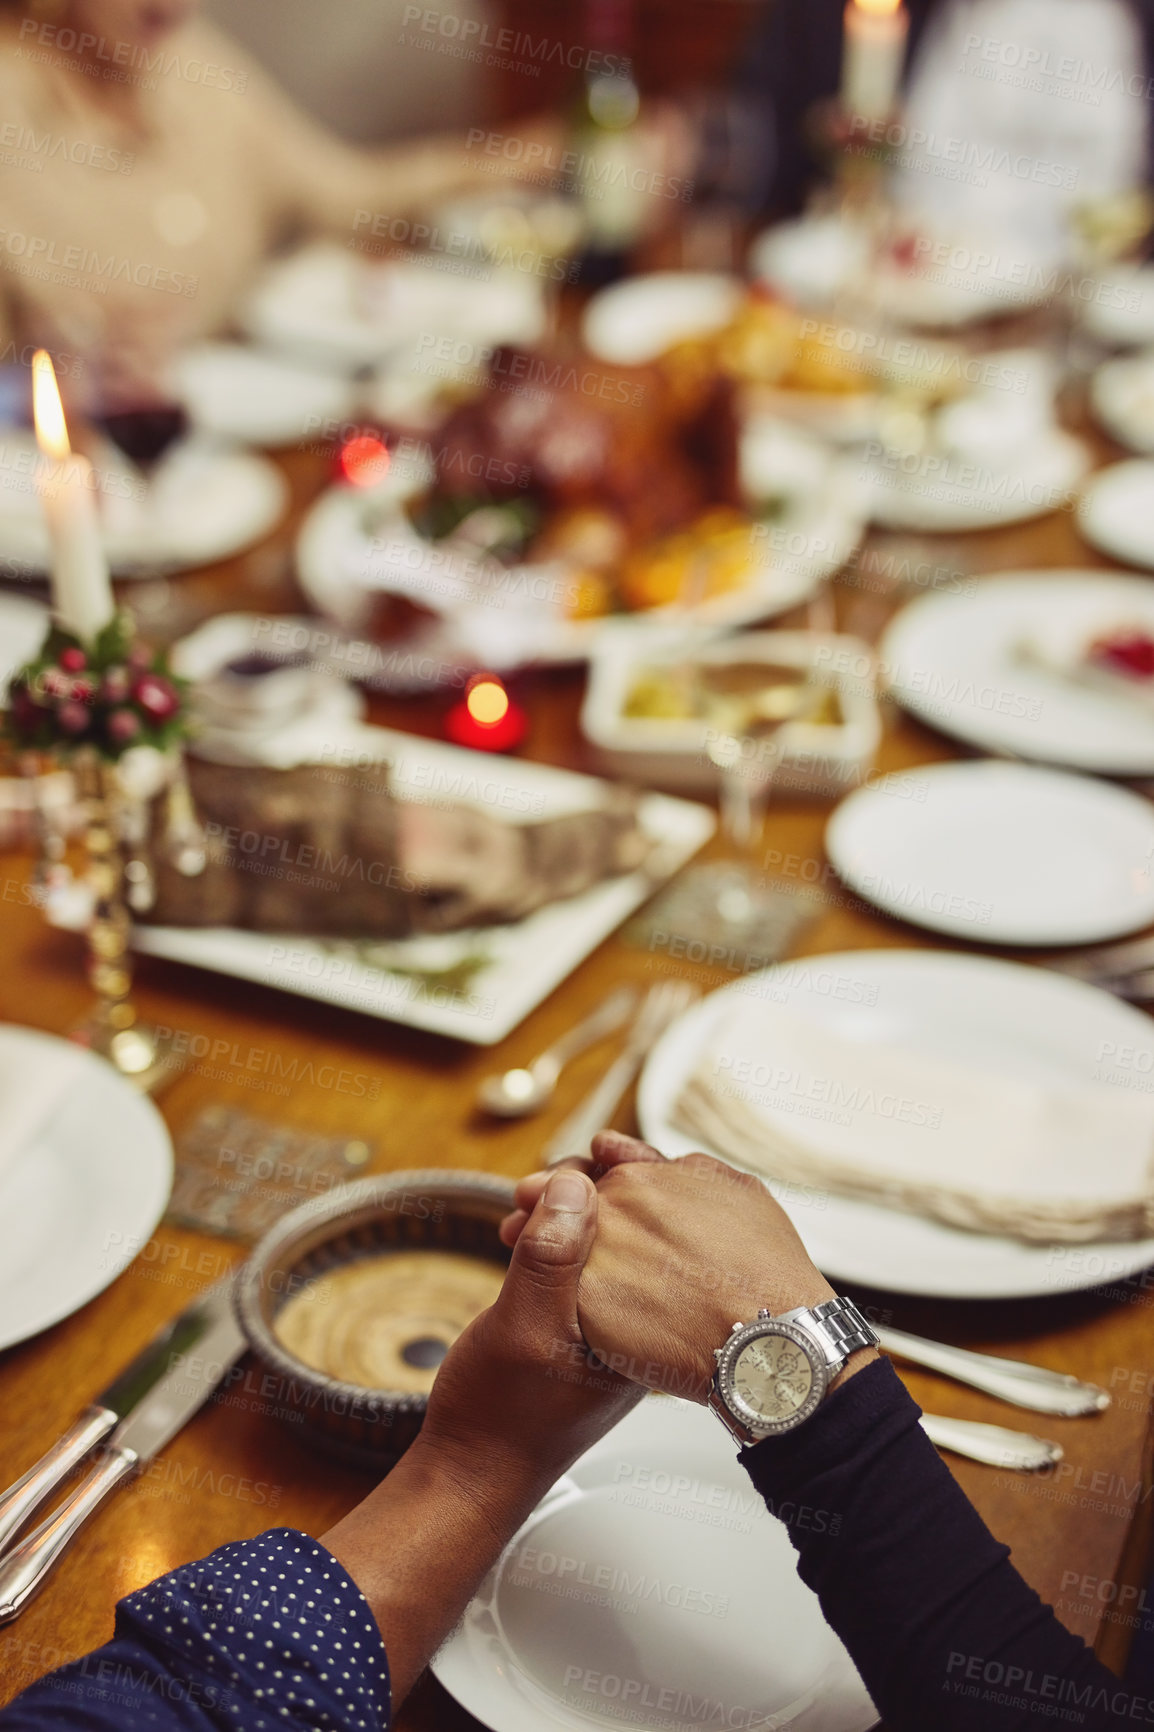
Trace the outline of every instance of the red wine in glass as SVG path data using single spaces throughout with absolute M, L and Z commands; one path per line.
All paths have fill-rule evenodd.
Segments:
M 146 474 L 152 471 L 168 449 L 188 431 L 189 417 L 183 404 L 155 401 L 146 405 L 113 410 L 98 417 L 99 424 L 121 451 Z

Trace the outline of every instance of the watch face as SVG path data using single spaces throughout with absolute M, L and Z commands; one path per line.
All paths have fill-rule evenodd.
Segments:
M 809 1416 L 820 1402 L 827 1380 L 802 1342 L 791 1330 L 760 1330 L 739 1346 L 725 1367 L 722 1383 L 722 1397 L 740 1419 L 760 1432 L 785 1431 Z

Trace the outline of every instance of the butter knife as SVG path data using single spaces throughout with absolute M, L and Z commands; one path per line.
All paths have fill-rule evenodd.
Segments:
M 1038 1472 L 1053 1465 L 1064 1457 L 1062 1447 L 1054 1441 L 1002 1427 L 923 1412 L 920 1422 L 923 1430 L 938 1449 L 953 1452 L 982 1463 L 1017 1472 Z
M 205 1402 L 247 1346 L 231 1309 L 231 1278 L 211 1289 L 198 1304 L 206 1323 L 190 1348 L 160 1371 L 152 1385 L 115 1429 L 106 1448 L 77 1486 L 43 1522 L 0 1558 L 0 1625 L 16 1617 L 43 1587 L 48 1575 L 73 1538 L 110 1492 L 141 1470 L 168 1443 Z
M 189 1351 L 215 1318 L 212 1301 L 218 1289 L 214 1286 L 190 1305 L 152 1339 L 142 1351 L 84 1411 L 73 1425 L 21 1478 L 0 1495 L 0 1554 L 36 1511 L 56 1491 L 87 1455 L 113 1431 L 177 1358 Z M 219 1284 L 221 1291 L 231 1291 L 231 1275 Z
M 890 1355 L 931 1369 L 1017 1406 L 1064 1417 L 1076 1417 L 1102 1411 L 1111 1404 L 1108 1392 L 1095 1385 L 1044 1367 L 964 1349 L 879 1325 L 876 1329 L 882 1349 Z

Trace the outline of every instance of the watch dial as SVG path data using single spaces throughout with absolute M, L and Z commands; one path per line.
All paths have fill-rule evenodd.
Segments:
M 767 1421 L 776 1422 L 787 1419 L 799 1411 L 809 1397 L 814 1381 L 813 1368 L 806 1354 L 794 1341 L 782 1335 L 768 1334 L 754 1339 L 737 1356 L 732 1375 L 734 1392 L 751 1411 Z

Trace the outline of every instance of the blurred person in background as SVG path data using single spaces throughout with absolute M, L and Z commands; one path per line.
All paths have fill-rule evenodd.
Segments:
M 1149 99 L 1154 89 L 1154 0 L 905 0 L 910 21 L 900 130 L 882 139 L 896 149 L 888 190 L 898 214 L 930 231 L 1003 235 L 1034 257 L 1065 253 L 1074 211 L 1131 195 L 1150 179 Z M 760 119 L 764 206 L 775 215 L 799 210 L 828 165 L 828 150 L 817 136 L 816 107 L 837 95 L 841 76 L 844 0 L 777 0 L 761 16 L 737 75 L 745 100 Z
M 119 364 L 148 374 L 179 348 L 225 326 L 264 257 L 295 238 L 326 233 L 341 241 L 352 238 L 357 210 L 402 219 L 467 179 L 465 140 L 446 135 L 369 151 L 345 144 L 299 110 L 247 52 L 199 16 L 197 0 L 0 0 L 0 329 L 9 362 L 34 343 L 62 353 L 119 357 Z

